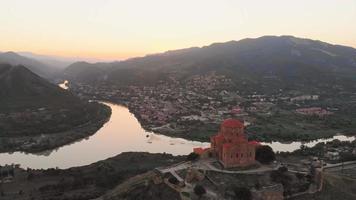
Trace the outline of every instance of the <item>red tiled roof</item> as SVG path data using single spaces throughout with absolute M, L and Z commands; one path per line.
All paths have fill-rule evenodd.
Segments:
M 197 147 L 199 148 L 195 148 L 194 147 L 193 152 L 196 153 L 200 155 L 204 153 L 206 151 L 210 149 L 211 148 L 205 148 Z
M 200 155 L 204 153 L 204 149 L 202 148 L 195 148 L 192 150 L 196 153 Z
M 232 119 L 226 119 L 222 124 L 222 126 L 230 128 L 242 128 L 244 127 L 243 123 L 238 120 Z

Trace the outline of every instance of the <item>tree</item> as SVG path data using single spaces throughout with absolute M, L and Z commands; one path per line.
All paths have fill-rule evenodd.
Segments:
M 27 179 L 29 181 L 33 180 L 34 176 L 34 175 L 31 171 L 29 174 L 28 172 Z
M 236 200 L 250 200 L 252 199 L 252 195 L 249 189 L 245 187 L 236 187 L 232 190 L 234 190 L 234 195 L 235 193 Z
M 261 145 L 256 148 L 255 157 L 256 160 L 263 164 L 268 164 L 275 160 L 275 154 L 270 146 L 266 145 Z
M 193 161 L 197 160 L 200 156 L 200 155 L 193 152 L 191 153 L 187 156 L 187 160 L 189 161 Z
M 179 182 L 177 178 L 175 177 L 170 177 L 168 180 L 169 182 L 175 185 L 177 185 Z
M 199 185 L 196 185 L 194 188 L 194 192 L 198 197 L 199 195 L 199 198 L 205 194 L 206 194 L 206 190 L 203 186 Z

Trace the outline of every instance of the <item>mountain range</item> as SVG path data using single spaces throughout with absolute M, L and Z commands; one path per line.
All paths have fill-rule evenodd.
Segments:
M 91 64 L 83 62 L 74 63 L 64 70 L 64 77 L 73 80 L 91 83 L 104 81 L 121 85 L 146 85 L 155 84 L 159 82 L 174 79 L 183 81 L 191 76 L 213 72 L 224 74 L 230 77 L 239 85 L 248 85 L 254 90 L 270 91 L 274 88 L 283 89 L 299 89 L 303 88 L 311 90 L 315 87 L 329 87 L 331 83 L 335 85 L 342 84 L 347 88 L 354 86 L 356 69 L 356 49 L 349 47 L 331 44 L 315 40 L 298 38 L 291 36 L 265 36 L 254 39 L 245 39 L 238 41 L 232 41 L 224 43 L 215 43 L 201 48 L 197 47 L 171 51 L 142 57 L 129 59 L 121 62 Z
M 195 47 L 177 50 L 114 62 L 102 62 L 98 63 L 78 62 L 72 63 L 68 60 L 59 60 L 55 58 L 24 52 L 15 53 L 11 52 L 0 53 L 0 63 L 8 63 L 12 65 L 23 65 L 36 74 L 47 79 L 60 78 L 89 83 L 107 83 L 119 85 L 153 85 L 164 81 L 177 80 L 183 82 L 193 76 L 214 72 L 228 76 L 235 82 L 239 90 L 248 90 L 248 92 L 276 92 L 280 90 L 304 90 L 308 92 L 328 88 L 332 85 L 340 85 L 346 89 L 354 89 L 356 68 L 356 49 L 344 46 L 331 44 L 320 41 L 289 36 L 264 36 L 259 38 L 217 43 L 202 47 Z
M 60 69 L 54 66 L 51 66 L 43 63 L 35 59 L 30 58 L 28 57 L 22 56 L 14 52 L 6 52 L 4 53 L 0 53 L 0 64 L 8 64 L 16 66 L 17 65 L 21 65 L 25 66 L 31 71 L 44 78 L 48 79 L 52 79 L 56 74 L 60 72 Z
M 77 61 L 78 61 L 78 59 L 72 58 L 67 58 L 55 56 L 42 55 L 33 53 L 31 52 L 15 52 L 19 55 L 32 59 L 36 60 L 47 65 L 48 66 L 55 68 L 59 70 L 62 70 L 67 67 L 71 64 Z

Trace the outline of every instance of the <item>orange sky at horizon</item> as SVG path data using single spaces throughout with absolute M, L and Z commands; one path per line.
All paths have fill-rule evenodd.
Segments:
M 26 51 L 38 54 L 99 60 L 119 60 L 177 49 L 206 46 L 212 43 L 260 37 L 266 35 L 292 35 L 298 37 L 314 39 L 334 44 L 356 47 L 356 0 L 345 0 L 341 3 L 337 0 L 301 0 L 297 1 L 275 0 L 271 1 L 245 0 L 153 0 L 149 1 L 131 0 L 63 0 L 59 1 L 37 0 L 0 0 L 0 36 L 1 40 L 0 51 Z

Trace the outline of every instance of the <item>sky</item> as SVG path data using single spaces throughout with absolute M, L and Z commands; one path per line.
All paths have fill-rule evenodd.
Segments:
M 133 57 L 162 52 L 169 50 L 208 45 L 215 42 L 222 42 L 247 38 L 254 38 L 266 35 L 293 35 L 299 37 L 316 39 L 335 44 L 339 44 L 356 47 L 356 0 L 230 0 L 0 0 L 0 51 L 27 51 L 39 54 L 109 60 L 120 60 Z

